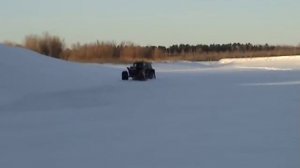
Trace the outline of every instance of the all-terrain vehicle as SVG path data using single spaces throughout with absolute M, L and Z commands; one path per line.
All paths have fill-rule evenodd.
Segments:
M 152 64 L 148 62 L 142 61 L 138 61 L 140 62 L 134 62 L 132 66 L 128 67 L 127 66 L 127 71 L 123 71 L 122 74 L 122 80 L 129 80 L 127 79 L 132 78 L 134 80 L 140 80 L 155 79 L 156 77 L 155 71 L 152 67 Z

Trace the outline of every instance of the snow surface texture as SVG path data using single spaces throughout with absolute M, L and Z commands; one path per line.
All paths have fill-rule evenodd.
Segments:
M 121 72 L 126 66 L 105 64 L 106 65 L 72 63 L 41 56 L 33 52 L 22 49 L 10 48 L 0 45 L 0 168 L 100 168 L 212 168 L 224 167 L 237 168 L 300 168 L 300 57 L 290 57 L 247 59 L 227 59 L 212 63 L 198 63 L 182 62 L 153 64 L 157 71 L 157 79 L 145 82 L 129 81 L 121 81 Z

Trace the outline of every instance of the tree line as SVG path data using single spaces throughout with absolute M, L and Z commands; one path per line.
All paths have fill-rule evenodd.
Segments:
M 168 47 L 164 46 L 144 46 L 136 45 L 130 42 L 124 42 L 117 44 L 113 42 L 102 42 L 98 41 L 86 44 L 77 43 L 70 46 L 72 47 L 66 47 L 64 40 L 58 36 L 52 35 L 45 33 L 42 35 L 30 35 L 26 36 L 22 45 L 21 46 L 48 56 L 72 61 L 91 62 L 131 62 L 135 60 L 183 60 L 206 61 L 216 61 L 223 58 L 234 57 L 253 57 L 266 56 L 289 55 L 296 55 L 300 54 L 300 47 L 284 46 L 276 46 L 267 44 L 259 45 L 248 43 L 211 44 L 209 45 L 204 44 L 194 45 L 185 44 L 173 45 Z

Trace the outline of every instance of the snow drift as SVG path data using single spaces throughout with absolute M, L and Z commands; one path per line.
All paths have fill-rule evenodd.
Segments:
M 121 81 L 121 71 L 125 66 L 104 64 L 106 65 L 72 63 L 45 57 L 27 50 L 0 46 L 0 94 L 0 167 L 10 168 L 21 167 L 26 168 L 41 167 L 46 168 L 59 167 L 63 168 L 100 167 L 112 168 L 119 167 L 137 168 L 144 167 L 155 167 L 186 168 L 201 167 L 209 168 L 222 167 L 250 168 L 257 167 L 276 167 L 295 168 L 300 166 L 300 94 L 299 57 L 281 57 L 275 60 L 266 58 L 248 60 L 234 59 L 211 63 L 190 63 L 186 62 L 154 64 L 158 79 L 145 82 Z
M 252 69 L 250 68 L 256 69 L 275 70 L 285 70 L 300 69 L 300 56 L 282 56 L 280 57 L 275 57 L 247 58 L 228 59 L 224 59 L 220 60 L 220 63 L 225 64 L 232 64 L 237 66 L 235 67 L 245 68 Z

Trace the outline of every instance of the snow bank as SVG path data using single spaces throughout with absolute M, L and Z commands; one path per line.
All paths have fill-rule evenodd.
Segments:
M 230 64 L 240 68 L 256 69 L 273 70 L 285 70 L 300 69 L 300 56 L 281 56 L 279 57 L 271 57 L 251 58 L 241 58 L 227 59 L 223 59 L 219 61 L 222 64 Z
M 70 89 L 79 89 L 83 87 L 99 85 L 99 81 L 103 83 L 109 79 L 116 78 L 116 75 L 119 76 L 119 71 L 106 67 L 99 69 L 99 65 L 93 64 L 81 64 L 68 62 L 61 60 L 52 58 L 21 48 L 13 48 L 2 45 L 0 47 L 0 73 L 1 77 L 0 90 L 2 94 L 2 98 L 7 97 L 2 101 L 7 101 L 23 96 L 29 95 L 35 93 L 44 93 Z

